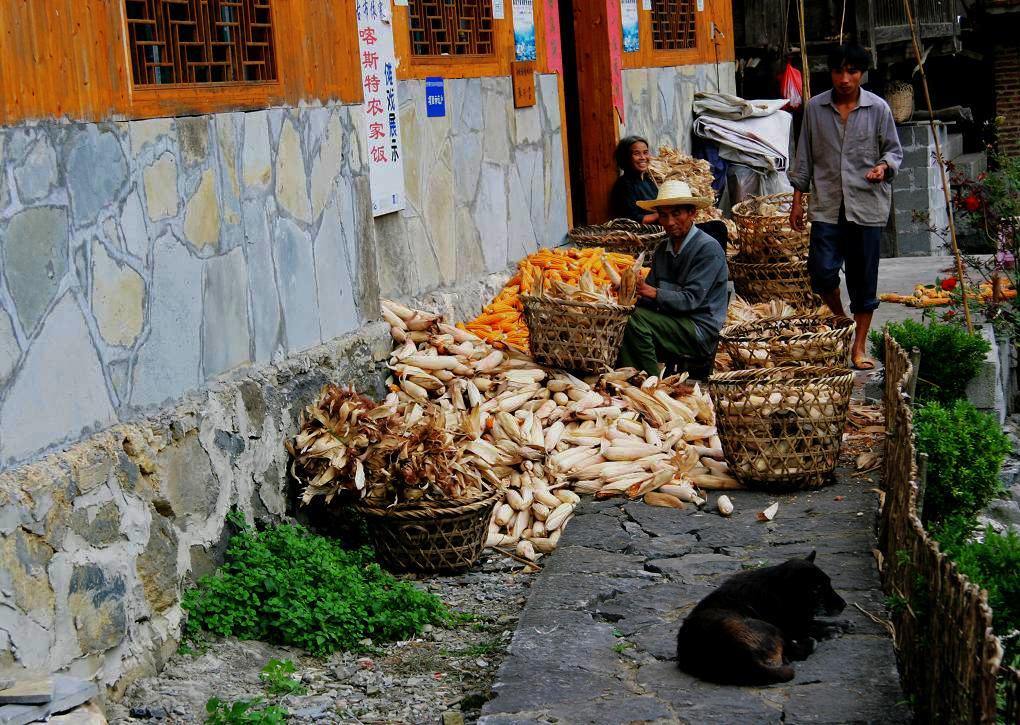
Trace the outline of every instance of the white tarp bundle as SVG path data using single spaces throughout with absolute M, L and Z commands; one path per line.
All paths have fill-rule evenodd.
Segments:
M 714 141 L 720 146 L 720 155 L 725 159 L 771 171 L 786 171 L 789 166 L 789 150 L 792 116 L 784 111 L 777 110 L 766 116 L 753 116 L 738 120 L 731 120 L 705 114 L 697 117 L 694 122 L 694 133 L 701 137 Z

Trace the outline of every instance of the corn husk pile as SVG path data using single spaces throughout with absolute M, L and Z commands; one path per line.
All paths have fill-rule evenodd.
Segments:
M 688 183 L 694 195 L 715 199 L 715 192 L 712 187 L 713 177 L 710 164 L 707 160 L 696 159 L 668 146 L 660 146 L 658 157 L 652 157 L 649 164 L 649 172 L 656 184 L 661 186 L 667 179 L 678 179 Z M 722 220 L 726 224 L 730 239 L 735 241 L 737 237 L 737 227 L 732 220 L 724 219 L 721 210 L 713 206 L 698 210 L 695 222 Z
M 306 504 L 318 496 L 328 503 L 338 496 L 349 502 L 364 499 L 378 505 L 426 500 L 456 499 L 482 492 L 483 484 L 477 471 L 461 463 L 467 438 L 448 421 L 440 408 L 401 401 L 395 393 L 379 405 L 349 388 L 329 384 L 302 414 L 299 434 L 285 444 L 292 457 L 291 471 L 295 478 L 306 483 L 301 501 Z
M 707 394 L 678 377 L 660 380 L 628 368 L 584 380 L 564 372 L 545 370 L 522 354 L 500 351 L 469 331 L 444 324 L 438 317 L 383 300 L 384 313 L 397 344 L 389 360 L 391 392 L 400 404 L 438 407 L 456 439 L 461 433 L 466 441 L 457 465 L 489 484 L 506 491 L 504 502 L 495 507 L 487 545 L 516 548 L 519 556 L 532 560 L 553 550 L 582 493 L 645 499 L 648 504 L 679 506 L 704 503 L 694 487 L 733 487 L 737 483 L 728 475 L 714 421 L 714 409 Z

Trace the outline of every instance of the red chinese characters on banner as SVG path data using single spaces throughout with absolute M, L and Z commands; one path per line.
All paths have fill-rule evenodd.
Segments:
M 358 22 L 359 54 L 362 75 L 364 127 L 374 217 L 405 208 L 405 198 L 397 92 L 396 65 L 390 16 L 390 4 L 388 0 L 356 0 Z

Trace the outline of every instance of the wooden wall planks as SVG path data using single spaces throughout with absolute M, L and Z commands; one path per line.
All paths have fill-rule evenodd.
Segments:
M 60 118 L 89 121 L 153 117 L 257 108 L 277 104 L 338 101 L 358 102 L 362 99 L 354 0 L 274 0 L 274 16 L 279 82 L 259 84 L 220 84 L 133 89 L 125 37 L 122 0 L 3 0 L 0 4 L 0 124 L 6 125 L 29 119 Z

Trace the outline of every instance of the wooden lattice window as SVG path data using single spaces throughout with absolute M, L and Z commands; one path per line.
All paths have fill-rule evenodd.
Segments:
M 652 30 L 653 46 L 655 50 L 680 50 L 697 48 L 696 35 L 696 0 L 654 0 L 652 8 Z
M 417 56 L 450 56 L 491 55 L 494 51 L 493 38 L 492 0 L 409 0 L 408 19 L 412 53 Z
M 230 83 L 275 81 L 277 77 L 272 22 L 271 0 L 125 0 L 128 32 L 135 84 L 141 86 L 179 84 Z

